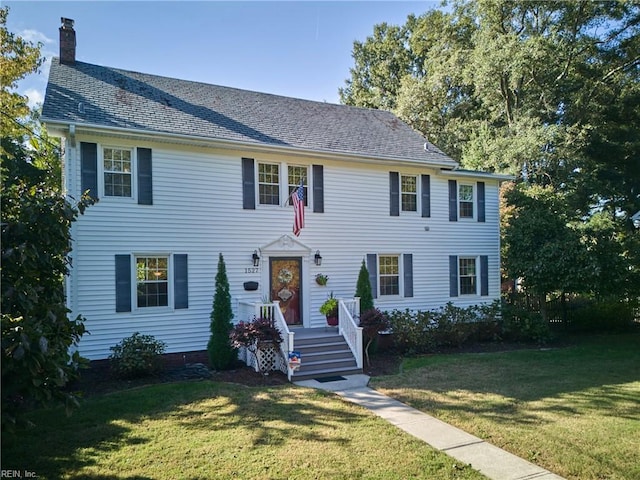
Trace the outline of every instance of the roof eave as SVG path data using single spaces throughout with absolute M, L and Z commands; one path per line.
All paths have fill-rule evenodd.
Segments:
M 439 173 L 443 176 L 449 177 L 464 178 L 483 178 L 487 179 L 496 180 L 500 182 L 509 181 L 515 180 L 515 176 L 511 175 L 488 172 L 477 171 L 457 169 L 441 169 Z
M 98 135 L 125 137 L 167 143 L 187 144 L 192 146 L 213 147 L 254 152 L 284 153 L 323 158 L 334 158 L 338 157 L 355 161 L 371 163 L 392 162 L 396 164 L 401 164 L 415 166 L 425 166 L 433 168 L 456 168 L 459 164 L 443 155 L 445 161 L 437 162 L 399 157 L 379 155 L 361 154 L 345 151 L 316 149 L 291 146 L 282 146 L 245 142 L 229 139 L 205 137 L 193 135 L 179 134 L 101 125 L 42 117 L 41 122 L 45 124 L 52 135 L 67 136 L 72 125 L 76 128 L 75 135 L 80 134 L 80 130 Z

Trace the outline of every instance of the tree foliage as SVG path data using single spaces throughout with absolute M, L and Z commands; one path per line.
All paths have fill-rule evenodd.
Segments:
M 609 257 L 593 258 L 607 237 L 611 252 L 617 252 L 614 264 L 625 263 L 627 273 L 633 269 L 630 247 L 638 241 L 630 217 L 640 209 L 640 19 L 640 7 L 637 3 L 596 1 L 554 2 L 529 0 L 469 1 L 455 1 L 447 11 L 433 10 L 419 16 L 411 15 L 403 26 L 378 25 L 364 42 L 355 42 L 352 53 L 355 65 L 340 95 L 343 103 L 391 110 L 467 168 L 511 174 L 528 187 L 545 187 L 527 194 L 522 188 L 508 198 L 530 204 L 545 199 L 562 209 L 561 218 L 566 221 L 558 232 L 558 254 L 573 272 L 573 247 L 577 237 L 583 251 L 580 268 L 592 273 Z M 524 237 L 551 219 L 532 219 L 525 223 L 524 216 L 543 214 L 550 205 L 543 202 L 528 212 L 520 207 L 517 224 L 526 229 L 518 235 L 511 229 L 508 239 L 526 242 L 533 263 L 546 263 L 551 252 L 539 247 L 534 238 Z M 527 280 L 529 285 L 553 282 L 555 290 L 570 287 L 563 276 Z M 543 273 L 518 267 L 511 275 Z M 565 234 L 576 238 L 563 246 L 561 239 Z M 510 268 L 518 263 L 517 258 L 505 260 Z M 610 286 L 616 282 L 595 275 Z M 393 63 L 388 60 L 389 52 L 396 52 Z M 607 218 L 607 228 L 598 218 Z M 514 246 L 506 252 L 521 250 Z
M 15 91 L 18 81 L 30 74 L 37 72 L 44 60 L 40 55 L 41 43 L 35 44 L 24 39 L 7 30 L 6 23 L 9 11 L 8 7 L 0 8 L 0 47 L 2 55 L 0 59 L 0 84 L 2 88 L 0 92 L 0 106 L 1 110 L 0 121 L 0 127 L 3 136 L 18 136 L 23 134 L 17 119 L 26 118 L 29 114 L 29 109 L 26 98 Z
M 77 376 L 79 365 L 84 361 L 77 352 L 69 352 L 85 332 L 82 317 L 68 318 L 63 285 L 68 269 L 68 255 L 71 243 L 70 226 L 93 200 L 84 196 L 75 204 L 61 194 L 59 148 L 39 126 L 36 114 L 29 112 L 26 98 L 12 91 L 22 77 L 37 70 L 42 61 L 39 55 L 39 47 L 8 32 L 6 28 L 7 8 L 0 9 L 0 31 L 3 53 L 0 66 L 2 113 L 2 133 L 0 148 L 2 189 L 1 196 L 2 224 L 1 318 L 2 378 L 2 429 L 11 429 L 19 422 L 26 407 L 33 403 L 47 404 L 52 401 L 63 401 L 68 409 L 77 404 L 74 395 L 61 389 L 67 382 Z
M 52 400 L 62 400 L 69 408 L 75 404 L 75 396 L 62 390 L 63 386 L 77 375 L 77 369 L 82 360 L 77 352 L 69 354 L 69 348 L 76 344 L 85 332 L 82 316 L 69 320 L 63 286 L 64 277 L 68 272 L 67 256 L 71 245 L 70 224 L 93 202 L 88 198 L 82 198 L 74 207 L 48 182 L 48 172 L 35 167 L 25 146 L 14 139 L 3 137 L 2 170 L 2 414 L 3 429 L 15 424 L 26 404 L 31 401 L 46 403 Z
M 215 279 L 215 291 L 212 312 L 210 317 L 211 321 L 210 327 L 211 335 L 208 345 L 208 351 L 210 366 L 218 370 L 224 370 L 232 368 L 237 358 L 237 354 L 230 342 L 230 333 L 233 327 L 232 321 L 233 317 L 231 302 L 230 288 L 226 271 L 226 267 L 222 253 L 219 256 L 217 272 Z

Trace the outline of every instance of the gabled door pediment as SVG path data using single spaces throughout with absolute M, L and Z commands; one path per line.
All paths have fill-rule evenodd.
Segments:
M 291 255 L 306 256 L 310 254 L 311 250 L 309 247 L 298 240 L 288 235 L 282 235 L 281 237 L 259 248 L 262 253 L 269 256 L 278 255 Z

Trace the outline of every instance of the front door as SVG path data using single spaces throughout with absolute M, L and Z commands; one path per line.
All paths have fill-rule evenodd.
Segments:
M 302 325 L 303 321 L 302 316 L 302 286 L 301 281 L 302 261 L 302 257 L 278 257 L 274 258 L 270 258 L 270 301 L 276 300 L 280 302 L 280 307 L 286 322 L 289 325 Z

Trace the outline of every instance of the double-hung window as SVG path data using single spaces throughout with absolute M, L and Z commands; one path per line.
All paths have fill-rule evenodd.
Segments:
M 382 296 L 399 295 L 400 291 L 400 280 L 399 255 L 379 255 L 379 277 L 380 295 Z
M 300 166 L 271 163 L 258 163 L 258 203 L 261 205 L 284 205 L 291 194 L 302 182 L 304 190 L 304 199 L 305 205 L 308 205 L 308 168 L 304 166 Z M 281 174 L 286 168 L 286 178 Z
M 304 191 L 304 202 L 305 206 L 308 206 L 308 180 L 307 167 L 301 166 L 288 166 L 288 187 L 287 194 L 289 195 L 302 184 Z
M 264 163 L 258 163 L 258 190 L 259 204 L 264 205 L 280 205 L 280 164 Z
M 135 258 L 136 264 L 136 281 L 137 303 L 137 308 L 168 306 L 169 302 L 169 292 L 168 257 L 164 256 L 139 256 Z
M 131 149 L 122 148 L 104 147 L 103 152 L 104 195 L 112 197 L 133 197 L 132 180 L 133 162 Z
M 189 308 L 188 275 L 188 254 L 146 254 L 140 253 L 138 254 L 115 254 L 115 312 L 148 312 L 150 308 L 163 308 L 172 307 L 177 310 Z
M 472 184 L 458 184 L 458 200 L 459 216 L 462 220 L 462 218 L 474 218 L 474 188 Z
M 418 207 L 418 200 L 417 177 L 416 175 L 400 175 L 401 193 L 401 210 L 404 212 L 416 212 Z
M 477 271 L 477 259 L 474 257 L 461 257 L 458 259 L 459 263 L 459 290 L 461 295 L 476 295 L 477 293 L 478 278 Z
M 449 221 L 467 220 L 475 220 L 481 223 L 486 222 L 485 182 L 480 181 L 476 182 L 468 182 L 470 181 L 459 182 L 453 179 L 448 180 L 449 200 Z

